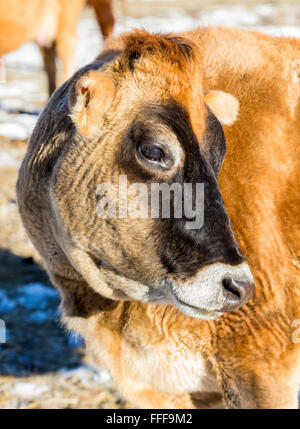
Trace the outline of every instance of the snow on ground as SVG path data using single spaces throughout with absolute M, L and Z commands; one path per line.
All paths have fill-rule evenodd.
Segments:
M 88 367 L 83 365 L 73 369 L 67 370 L 63 369 L 59 372 L 62 378 L 64 378 L 66 381 L 71 378 L 75 376 L 80 380 L 83 386 L 88 386 L 90 383 L 92 381 L 100 385 L 107 385 L 110 381 L 110 376 L 107 370 L 103 370 L 99 371 L 99 368 L 96 369 L 90 366 Z
M 0 385 L 0 409 L 5 380 L 5 375 L 19 375 L 19 378 L 9 378 L 9 387 L 5 390 L 10 392 L 11 398 L 17 398 L 22 407 L 39 400 L 43 397 L 48 405 L 54 388 L 53 383 L 57 386 L 57 378 L 61 386 L 79 385 L 81 390 L 88 392 L 90 388 L 107 391 L 110 387 L 110 377 L 108 372 L 96 367 L 91 363 L 82 363 L 82 355 L 77 352 L 84 344 L 82 338 L 78 335 L 66 333 L 60 325 L 58 309 L 59 303 L 59 295 L 58 291 L 39 282 L 34 282 L 13 288 L 0 288 L 0 319 L 4 319 L 10 330 L 10 334 L 6 329 L 5 335 L 0 338 L 5 338 L 5 342 L 0 345 L 0 373 L 2 377 Z M 6 399 L 5 408 L 14 403 Z M 78 402 L 81 393 L 75 395 Z M 69 397 L 67 403 L 75 401 Z M 51 375 L 43 375 L 46 371 Z M 117 401 L 117 396 L 112 396 Z M 59 402 L 64 400 L 60 397 Z M 35 376 L 31 377 L 32 372 Z
M 42 323 L 48 320 L 54 319 L 58 316 L 56 308 L 51 305 L 54 300 L 56 305 L 59 298 L 59 294 L 55 289 L 47 287 L 41 284 L 35 283 L 18 287 L 19 294 L 16 298 L 16 304 L 25 308 L 31 310 L 27 317 L 27 321 L 33 323 Z
M 8 297 L 6 292 L 5 291 L 0 289 L 0 314 L 2 315 L 13 310 L 16 306 L 16 302 Z
M 0 408 L 113 408 L 126 407 L 126 403 L 120 399 L 111 386 L 110 376 L 107 371 L 94 366 L 92 362 L 84 362 L 82 353 L 79 353 L 83 345 L 83 340 L 78 335 L 67 334 L 59 324 L 57 310 L 59 303 L 58 291 L 37 281 L 14 288 L 0 289 L 0 318 L 4 319 L 9 329 L 0 337 L 2 342 L 4 337 L 5 344 L 0 344 Z
M 76 378 L 81 384 L 83 388 L 86 387 L 88 388 L 92 383 L 101 386 L 108 385 L 110 378 L 108 372 L 103 370 L 99 371 L 99 370 L 89 366 L 82 365 L 74 369 L 63 369 L 59 371 L 59 375 L 62 381 L 66 381 L 64 382 L 67 383 L 72 379 Z M 50 390 L 50 386 L 46 384 L 42 385 L 36 382 L 28 381 L 19 381 L 21 382 L 16 382 L 13 389 L 13 393 L 21 399 L 33 400 Z
M 31 382 L 27 382 L 21 381 L 23 382 L 17 382 L 14 387 L 14 394 L 21 398 L 22 399 L 31 399 L 35 398 L 48 391 L 49 391 L 49 386 L 41 386 L 36 383 Z
M 6 137 L 10 139 L 14 139 L 25 140 L 29 137 L 35 125 L 37 118 L 37 116 L 26 114 L 10 114 L 6 112 L 0 110 L 0 135 Z M 0 153 L 0 163 L 3 163 L 3 157 L 4 155 Z M 6 106 L 9 104 L 5 102 Z

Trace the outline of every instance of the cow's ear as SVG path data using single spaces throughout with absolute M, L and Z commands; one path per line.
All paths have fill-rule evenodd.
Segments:
M 215 115 L 222 125 L 232 125 L 236 120 L 238 116 L 239 110 L 239 101 L 232 95 L 228 93 L 218 90 L 213 90 L 211 91 L 207 91 L 204 96 L 206 104 L 213 113 Z
M 77 128 L 78 132 L 87 138 L 94 138 L 100 135 L 102 121 L 106 112 L 111 105 L 114 93 L 114 86 L 110 77 L 101 71 L 90 71 L 89 73 L 81 77 L 74 85 L 70 98 L 70 115 Z

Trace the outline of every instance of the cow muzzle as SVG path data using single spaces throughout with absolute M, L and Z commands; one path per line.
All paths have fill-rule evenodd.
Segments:
M 170 287 L 173 298 L 173 303 L 180 311 L 189 316 L 208 320 L 212 320 L 218 318 L 225 312 L 229 312 L 239 308 L 247 303 L 254 295 L 255 289 L 252 275 L 247 263 L 244 262 L 238 265 L 234 266 L 221 263 L 214 263 L 201 269 L 190 279 L 183 283 L 179 283 L 172 281 Z

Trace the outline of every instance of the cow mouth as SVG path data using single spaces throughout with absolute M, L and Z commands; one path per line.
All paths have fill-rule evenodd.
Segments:
M 183 301 L 178 297 L 173 287 L 172 286 L 170 287 L 172 294 L 172 296 L 174 300 L 174 305 L 184 314 L 191 317 L 206 320 L 213 320 L 217 319 L 223 315 L 223 312 L 215 310 L 213 311 L 194 306 Z

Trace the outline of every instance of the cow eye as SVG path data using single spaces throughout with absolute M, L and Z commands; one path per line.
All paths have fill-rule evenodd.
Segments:
M 156 144 L 152 143 L 143 143 L 139 145 L 138 150 L 140 157 L 148 162 L 154 163 L 158 164 L 163 167 L 167 167 L 168 165 L 168 158 L 165 153 L 163 149 Z

